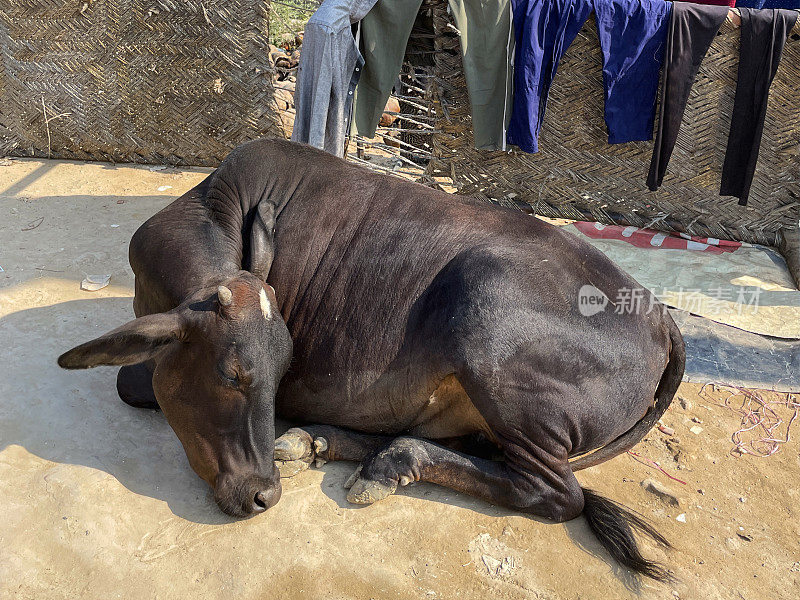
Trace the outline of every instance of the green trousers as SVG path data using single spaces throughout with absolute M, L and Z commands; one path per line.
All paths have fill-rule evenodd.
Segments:
M 513 36 L 510 0 L 449 0 L 450 10 L 460 35 L 464 73 L 470 98 L 475 147 L 481 149 L 492 150 L 505 149 L 505 132 L 511 112 L 513 70 Z M 361 23 L 361 48 L 365 63 L 356 91 L 353 112 L 353 131 L 367 137 L 373 137 L 387 100 L 400 71 L 408 39 L 422 0 L 379 0 Z

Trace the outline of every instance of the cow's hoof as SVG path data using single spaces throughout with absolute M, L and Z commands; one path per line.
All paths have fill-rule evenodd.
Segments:
M 357 468 L 344 483 L 344 489 L 348 489 L 352 488 L 355 483 L 359 478 L 362 468 L 361 464 Z
M 310 463 L 314 457 L 313 440 L 310 434 L 302 429 L 298 428 L 291 428 L 275 440 L 274 457 L 275 461 L 289 461 L 306 460 Z
M 326 439 L 320 436 L 313 438 L 310 433 L 300 428 L 292 428 L 275 440 L 274 456 L 275 462 L 282 478 L 292 477 L 308 469 L 312 463 L 318 468 L 324 465 L 326 460 L 323 456 L 329 447 Z
M 308 469 L 312 461 L 308 461 L 301 459 L 298 460 L 292 460 L 288 461 L 278 460 L 274 460 L 275 464 L 279 471 L 281 478 L 287 478 L 292 477 Z
M 350 489 L 347 495 L 347 499 L 350 503 L 357 504 L 366 505 L 374 503 L 387 497 L 395 492 L 397 487 L 397 483 L 392 481 L 387 484 L 372 480 L 367 480 L 358 478 Z

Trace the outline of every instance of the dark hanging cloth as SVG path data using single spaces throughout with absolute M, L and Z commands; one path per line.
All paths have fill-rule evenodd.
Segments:
M 697 5 L 685 2 L 674 2 L 667 38 L 664 78 L 661 88 L 659 113 L 657 119 L 657 133 L 647 183 L 650 190 L 655 191 L 661 184 L 676 141 L 690 91 L 702 60 L 707 52 L 716 34 L 728 13 L 728 6 Z
M 739 205 L 746 205 L 755 170 L 764 124 L 770 86 L 776 73 L 787 38 L 795 24 L 799 13 L 792 10 L 752 10 L 748 8 L 740 8 L 741 20 L 741 37 L 737 84 L 728 142 L 723 166 L 720 195 L 739 197 Z

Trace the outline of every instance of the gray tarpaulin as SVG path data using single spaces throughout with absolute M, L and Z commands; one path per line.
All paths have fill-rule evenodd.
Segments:
M 681 330 L 686 344 L 687 358 L 685 381 L 700 383 L 724 383 L 749 388 L 764 389 L 782 392 L 800 392 L 800 340 L 790 340 L 751 333 L 676 309 L 669 310 Z

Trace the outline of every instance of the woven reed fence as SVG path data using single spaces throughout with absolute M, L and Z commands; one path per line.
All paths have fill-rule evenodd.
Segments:
M 76 159 L 199 165 L 216 165 L 234 146 L 255 137 L 284 134 L 274 99 L 273 83 L 268 66 L 268 40 L 270 0 L 3 0 L 0 11 L 0 154 Z
M 451 177 L 459 192 L 521 207 L 541 215 L 630 225 L 773 245 L 781 241 L 781 228 L 796 228 L 800 217 L 800 152 L 800 24 L 791 35 L 771 91 L 758 165 L 747 208 L 738 205 L 738 199 L 719 196 L 721 169 L 727 141 L 737 77 L 739 28 L 730 22 L 724 23 L 702 64 L 688 104 L 680 134 L 664 184 L 658 192 L 649 192 L 645 183 L 652 151 L 652 141 L 608 146 L 603 114 L 602 60 L 593 17 L 588 21 L 562 60 L 551 91 L 540 139 L 540 153 L 478 151 L 473 148 L 468 98 L 458 47 L 458 36 L 447 13 L 445 0 L 435 0 L 432 5 L 435 42 L 435 70 L 427 96 L 435 101 L 437 117 L 433 142 L 435 159 L 429 164 L 428 175 Z
M 800 63 L 800 35 L 792 34 L 772 88 L 760 158 L 748 208 L 717 194 L 732 107 L 738 60 L 738 28 L 726 22 L 706 57 L 693 90 L 664 187 L 652 194 L 644 185 L 652 148 L 651 142 L 608 146 L 603 118 L 603 94 L 600 49 L 591 18 L 561 61 L 542 130 L 539 154 L 476 151 L 472 146 L 469 103 L 461 65 L 458 34 L 447 13 L 447 0 L 424 0 L 410 39 L 396 98 L 395 121 L 372 138 L 350 140 L 347 157 L 368 167 L 435 185 L 452 181 L 460 192 L 548 216 L 596 220 L 776 245 L 781 241 L 781 228 L 796 228 L 800 211 L 798 148 L 800 141 L 800 94 L 796 93 Z M 284 93 L 293 73 L 278 74 L 269 59 L 269 41 L 282 27 L 299 29 L 319 0 L 6 0 L 0 7 L 0 154 L 166 164 L 217 165 L 235 145 L 260 136 L 290 136 L 293 119 L 292 102 L 277 104 L 275 88 Z

